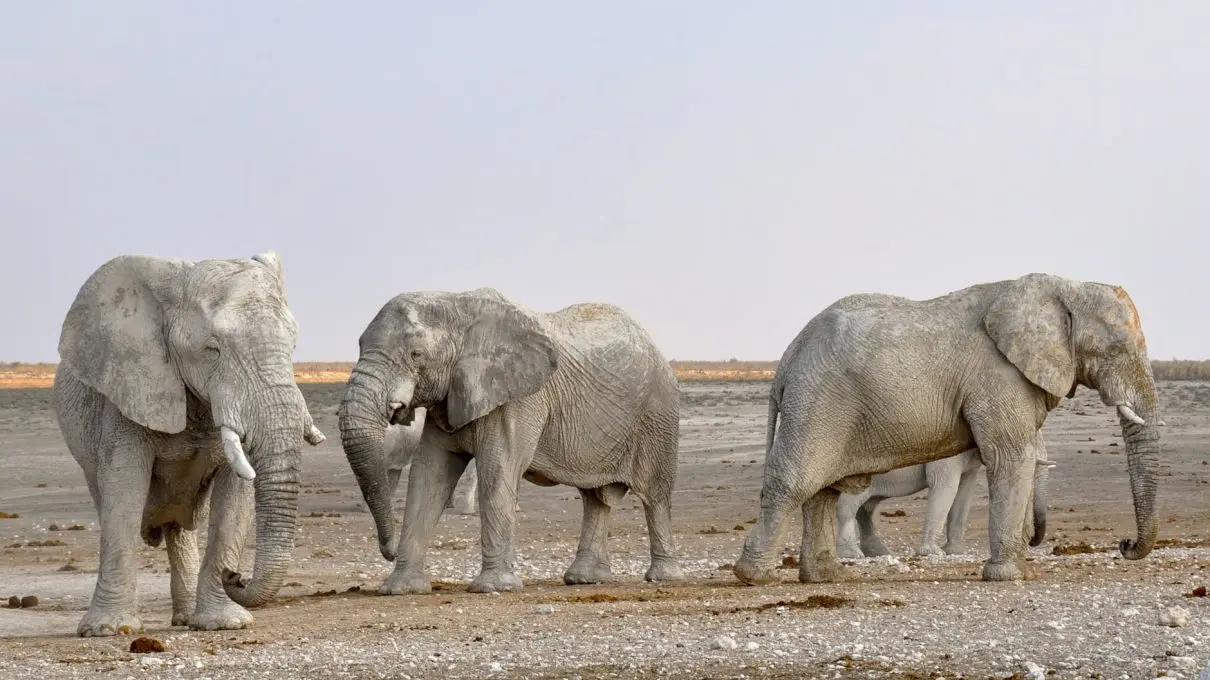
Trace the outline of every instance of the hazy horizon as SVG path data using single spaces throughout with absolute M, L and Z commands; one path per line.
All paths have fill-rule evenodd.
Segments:
M 647 328 L 670 360 L 775 360 L 810 316 L 849 292 L 884 292 L 925 299 L 976 283 L 1041 271 L 1123 285 L 1138 304 L 1152 359 L 1208 359 L 1210 323 L 1193 296 L 1209 289 L 1210 202 L 1210 3 L 882 3 L 728 2 L 499 3 L 169 4 L 127 0 L 104 4 L 45 2 L 0 7 L 1 218 L 7 257 L 1 270 L 0 361 L 55 362 L 60 323 L 80 284 L 105 260 L 127 252 L 197 260 L 277 250 L 285 266 L 290 305 L 302 328 L 296 361 L 353 361 L 360 332 L 387 299 L 406 290 L 495 287 L 531 309 L 550 310 L 588 299 L 618 304 Z

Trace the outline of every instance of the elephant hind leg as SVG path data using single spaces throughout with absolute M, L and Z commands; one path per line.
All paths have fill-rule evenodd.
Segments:
M 860 545 L 861 539 L 856 522 L 857 514 L 870 496 L 870 489 L 857 493 L 841 493 L 836 506 L 837 540 L 836 550 L 839 557 L 846 558 L 860 558 L 865 556 Z
M 855 517 L 860 537 L 860 550 L 866 557 L 876 557 L 890 554 L 890 552 L 878 534 L 875 514 L 879 505 L 885 500 L 885 496 L 872 496 L 858 508 Z
M 803 536 L 800 548 L 799 561 L 799 580 L 805 583 L 816 582 L 832 582 L 844 579 L 844 569 L 837 560 L 834 550 L 836 543 L 836 505 L 840 494 L 836 489 L 828 487 L 822 489 L 802 505 L 803 519 Z

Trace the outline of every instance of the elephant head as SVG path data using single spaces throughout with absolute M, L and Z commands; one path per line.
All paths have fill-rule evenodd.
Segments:
M 1000 352 L 1032 383 L 1047 393 L 1052 402 L 1072 396 L 1079 385 L 1096 390 L 1104 403 L 1117 409 L 1125 443 L 1137 529 L 1137 539 L 1122 539 L 1119 548 L 1125 559 L 1141 559 L 1150 552 L 1156 539 L 1157 521 L 1155 512 L 1156 478 L 1160 450 L 1158 397 L 1138 313 L 1128 294 L 1122 288 L 1098 283 L 1080 282 L 1044 274 L 1031 274 L 1009 282 L 985 312 L 984 327 Z
M 243 586 L 231 578 L 226 591 L 241 606 L 256 607 L 271 599 L 280 587 L 292 553 L 296 524 L 302 439 L 316 445 L 322 441 L 295 380 L 292 357 L 297 338 L 297 324 L 288 307 L 281 261 L 270 251 L 247 259 L 187 261 L 132 255 L 117 257 L 98 268 L 82 286 L 63 323 L 59 351 L 64 365 L 85 384 L 104 395 L 127 419 L 154 431 L 169 434 L 217 429 L 229 464 L 238 476 L 254 481 L 256 517 L 256 552 L 253 578 Z
M 387 426 L 410 424 L 418 407 L 426 407 L 425 427 L 432 425 L 452 433 L 509 401 L 535 394 L 553 374 L 557 364 L 555 346 L 537 318 L 488 288 L 462 293 L 404 293 L 388 301 L 361 334 L 359 359 L 353 369 L 338 413 L 342 445 L 375 522 L 381 552 L 386 559 L 394 560 L 396 549 L 390 495 L 398 481 L 398 472 L 388 479 L 383 443 Z

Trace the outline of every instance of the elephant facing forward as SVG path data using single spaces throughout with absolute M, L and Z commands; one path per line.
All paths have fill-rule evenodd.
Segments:
M 1136 539 L 1123 539 L 1119 548 L 1125 559 L 1142 559 L 1153 549 L 1157 531 L 1155 508 L 1160 441 L 1157 395 L 1138 312 L 1123 288 L 1043 274 L 1029 274 L 1017 279 L 976 285 L 925 302 L 876 293 L 844 297 L 810 320 L 784 353 L 772 385 L 759 519 L 748 534 L 734 573 L 744 583 L 759 584 L 774 581 L 774 563 L 785 518 L 795 508 L 804 513 L 799 578 L 805 582 L 837 580 L 842 572 L 835 555 L 835 508 L 840 492 L 856 493 L 869 486 L 873 475 L 978 449 L 988 473 L 990 555 L 981 573 L 985 580 L 1026 579 L 1024 525 L 1036 459 L 1041 455 L 1037 435 L 1049 411 L 1081 385 L 1097 391 L 1104 403 L 1117 408 L 1125 442 L 1137 530 Z
M 360 355 L 348 382 L 338 417 L 343 447 L 375 521 L 380 551 L 397 565 L 379 591 L 388 594 L 419 593 L 432 590 L 424 559 L 428 539 L 470 458 L 475 459 L 481 524 L 482 568 L 468 588 L 473 592 L 496 592 L 523 588 L 515 570 L 514 536 L 516 489 L 522 477 L 539 485 L 566 484 L 580 489 L 584 517 L 577 556 L 563 577 L 566 583 L 598 583 L 612 576 L 605 545 L 610 507 L 632 490 L 644 505 L 650 537 L 651 563 L 645 578 L 656 581 L 681 579 L 682 573 L 674 558 L 670 503 L 676 474 L 679 428 L 679 390 L 670 366 L 645 331 L 618 308 L 602 304 L 577 304 L 549 314 L 530 313 L 490 289 L 463 293 L 404 293 L 388 301 L 359 337 Z M 426 409 L 420 443 L 412 460 L 402 528 L 396 538 L 390 508 L 389 482 L 384 457 L 384 434 L 388 424 L 408 424 L 420 406 Z
M 80 636 L 104 636 L 141 631 L 136 602 L 137 545 L 140 536 L 151 547 L 165 541 L 171 574 L 172 624 L 202 629 L 241 629 L 253 620 L 246 608 L 263 605 L 277 593 L 291 558 L 296 524 L 302 441 L 319 444 L 325 438 L 314 425 L 295 380 L 292 359 L 298 327 L 287 305 L 281 261 L 271 251 L 249 259 L 186 261 L 131 255 L 114 258 L 97 269 L 81 287 L 62 325 L 53 394 L 58 423 L 69 450 L 82 469 L 100 518 L 100 568 L 91 602 L 77 629 Z M 245 583 L 238 573 L 240 553 L 255 508 L 256 548 L 253 578 Z M 209 510 L 210 532 L 199 571 L 196 529 Z
M 928 489 L 928 495 L 923 534 L 916 550 L 917 555 L 963 554 L 966 550 L 964 539 L 970 506 L 973 500 L 978 474 L 984 467 L 976 449 L 970 449 L 958 455 L 918 465 L 901 468 L 873 476 L 871 485 L 861 493 L 840 493 L 836 509 L 837 533 L 837 556 L 843 558 L 875 557 L 890 554 L 877 532 L 876 510 L 884 499 L 907 496 Z M 1046 493 L 1049 471 L 1055 464 L 1048 460 L 1038 460 L 1035 469 L 1032 509 L 1027 520 L 1029 544 L 1036 547 L 1044 540 L 1047 514 Z M 1044 451 L 1044 443 L 1039 442 L 1039 451 Z

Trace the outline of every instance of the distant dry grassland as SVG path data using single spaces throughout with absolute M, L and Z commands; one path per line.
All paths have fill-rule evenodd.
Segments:
M 678 379 L 683 382 L 728 381 L 742 382 L 771 380 L 777 367 L 777 361 L 731 361 L 672 361 L 671 364 Z M 0 388 L 42 388 L 51 386 L 56 366 L 50 363 L 0 363 Z M 295 365 L 296 381 L 305 384 L 340 383 L 347 381 L 353 362 L 302 362 Z M 1210 361 L 1173 360 L 1152 362 L 1156 380 L 1199 380 L 1210 381 Z

